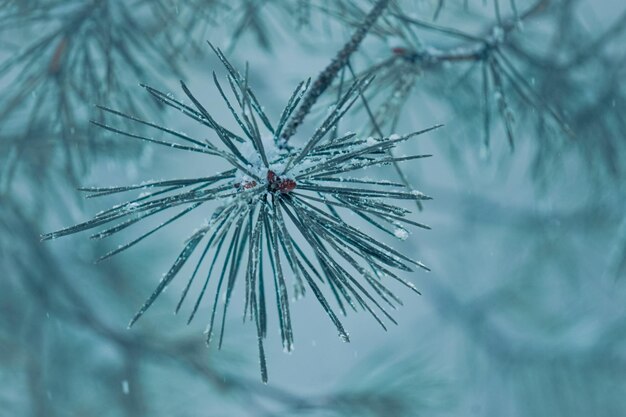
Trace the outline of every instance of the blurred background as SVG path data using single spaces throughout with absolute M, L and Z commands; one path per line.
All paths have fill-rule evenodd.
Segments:
M 363 137 L 411 132 L 442 123 L 446 126 L 405 145 L 407 154 L 426 153 L 434 157 L 370 171 L 372 176 L 403 181 L 434 198 L 415 209 L 414 220 L 431 225 L 391 244 L 433 269 L 402 275 L 421 291 L 421 297 L 392 285 L 405 304 L 393 314 L 399 324 L 384 331 L 365 313 L 342 318 L 352 342 L 343 343 L 311 294 L 291 304 L 296 351 L 284 354 L 273 315 L 266 345 L 270 380 L 266 386 L 259 381 L 255 327 L 242 321 L 243 288 L 237 288 L 222 350 L 205 346 L 203 333 L 211 306 L 203 304 L 193 324 L 173 312 L 186 279 L 178 279 L 130 331 L 127 323 L 174 260 L 187 237 L 211 211 L 181 219 L 128 251 L 95 265 L 96 258 L 141 233 L 141 226 L 123 236 L 93 241 L 85 234 L 40 243 L 40 235 L 85 220 L 116 203 L 118 198 L 85 199 L 76 187 L 135 184 L 145 180 L 199 176 L 215 172 L 214 159 L 140 143 L 90 125 L 89 120 L 104 120 L 96 103 L 148 119 L 199 138 L 213 135 L 200 125 L 157 104 L 138 83 L 145 83 L 182 97 L 177 81 L 183 79 L 218 120 L 231 120 L 210 78 L 225 73 L 205 41 L 212 41 L 241 70 L 249 63 L 250 84 L 268 114 L 277 119 L 297 82 L 320 73 L 359 25 L 373 1 L 235 0 L 0 0 L 0 416 L 582 416 L 626 416 L 626 137 L 626 6 L 619 0 L 393 0 L 349 63 L 354 75 L 377 75 L 366 96 L 341 122 L 339 131 L 354 131 Z M 298 135 L 307 135 L 336 99 L 340 79 L 320 100 Z M 367 233 L 387 241 L 376 229 Z

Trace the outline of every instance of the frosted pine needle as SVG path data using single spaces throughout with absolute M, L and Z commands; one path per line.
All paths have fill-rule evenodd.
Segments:
M 376 229 L 405 240 L 405 226 L 429 227 L 408 218 L 409 211 L 393 202 L 400 200 L 426 200 L 430 197 L 394 182 L 357 176 L 364 168 L 423 158 L 431 155 L 390 156 L 389 150 L 436 127 L 402 136 L 359 140 L 354 133 L 338 137 L 329 134 L 358 97 L 358 93 L 371 79 L 356 80 L 303 146 L 298 148 L 281 143 L 281 133 L 309 87 L 309 80 L 297 86 L 276 124 L 272 124 L 247 84 L 247 76 L 238 72 L 218 49 L 213 49 L 227 70 L 228 88 L 224 88 L 213 73 L 213 82 L 242 132 L 234 133 L 218 123 L 182 81 L 182 89 L 193 107 L 149 86 L 143 86 L 156 100 L 178 110 L 214 132 L 218 139 L 216 143 L 193 138 L 185 134 L 106 107 L 99 107 L 104 111 L 169 135 L 172 141 L 154 139 L 98 122 L 93 123 L 126 137 L 225 160 L 232 167 L 218 174 L 199 178 L 152 181 L 126 186 L 81 188 L 91 197 L 141 190 L 141 195 L 101 212 L 86 222 L 45 235 L 43 239 L 51 239 L 102 226 L 107 227 L 91 236 L 99 239 L 116 233 L 146 218 L 168 210 L 177 209 L 167 220 L 131 241 L 104 255 L 103 259 L 124 251 L 190 212 L 214 200 L 218 205 L 210 219 L 190 236 L 172 266 L 130 322 L 131 326 L 143 315 L 195 253 L 200 253 L 175 310 L 180 310 L 195 279 L 201 280 L 201 291 L 193 303 L 188 321 L 192 321 L 205 295 L 210 280 L 218 280 L 207 330 L 207 343 L 217 334 L 221 347 L 227 311 L 236 282 L 243 280 L 245 287 L 244 319 L 249 318 L 256 325 L 262 380 L 267 382 L 267 371 L 263 345 L 267 332 L 267 308 L 270 292 L 274 292 L 283 347 L 287 352 L 293 349 L 293 334 L 290 314 L 288 281 L 294 285 L 294 295 L 300 296 L 310 289 L 344 341 L 350 339 L 326 295 L 328 288 L 342 314 L 348 309 L 365 309 L 385 329 L 385 321 L 396 322 L 386 309 L 402 303 L 387 287 L 384 280 L 392 279 L 416 292 L 416 288 L 393 270 L 412 271 L 413 267 L 426 267 L 347 222 L 339 212 L 353 213 Z M 224 293 L 221 323 L 217 323 L 219 295 Z M 205 264 L 209 271 L 201 278 L 199 271 Z

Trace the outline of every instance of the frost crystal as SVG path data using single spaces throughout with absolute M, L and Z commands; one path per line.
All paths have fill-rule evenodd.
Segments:
M 396 228 L 394 232 L 394 234 L 397 238 L 401 240 L 405 240 L 407 239 L 409 234 L 408 233 L 405 229 L 401 228 Z

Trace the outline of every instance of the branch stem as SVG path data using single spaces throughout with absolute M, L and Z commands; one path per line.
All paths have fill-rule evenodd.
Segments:
M 353 34 L 349 42 L 346 43 L 331 62 L 318 76 L 304 98 L 300 106 L 285 129 L 281 137 L 283 147 L 295 133 L 306 117 L 317 100 L 332 83 L 337 74 L 345 67 L 350 57 L 357 49 L 373 25 L 389 4 L 389 0 L 378 0 L 362 23 Z

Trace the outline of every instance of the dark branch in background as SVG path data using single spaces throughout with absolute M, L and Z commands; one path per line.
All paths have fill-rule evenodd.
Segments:
M 94 153 L 90 148 L 98 148 L 93 137 L 88 131 L 87 116 L 94 103 L 105 101 L 127 111 L 138 113 L 156 113 L 160 106 L 150 107 L 125 90 L 128 85 L 157 78 L 162 74 L 181 74 L 171 49 L 163 48 L 153 40 L 155 28 L 150 18 L 160 2 L 123 2 L 108 0 L 72 1 L 65 1 L 24 3 L 14 9 L 0 9 L 0 36 L 13 39 L 16 45 L 8 49 L 0 62 L 0 81 L 9 85 L 0 99 L 0 119 L 3 138 L 0 153 L 0 179 L 9 185 L 20 164 L 29 169 L 33 166 L 63 162 L 66 177 L 74 182 L 85 171 Z M 54 144 L 51 148 L 42 145 L 42 141 Z
M 366 94 L 370 109 L 361 106 L 364 112 L 373 113 L 379 128 L 385 130 L 396 123 L 402 111 L 420 95 L 424 99 L 437 101 L 453 112 L 457 122 L 448 127 L 458 130 L 463 142 L 482 134 L 482 141 L 471 141 L 479 144 L 480 157 L 488 157 L 491 152 L 490 141 L 499 124 L 512 150 L 518 135 L 532 142 L 534 155 L 529 164 L 533 178 L 541 188 L 551 180 L 548 170 L 565 163 L 566 155 L 572 155 L 591 168 L 585 172 L 594 177 L 606 173 L 616 179 L 625 169 L 619 139 L 626 125 L 622 112 L 615 111 L 624 107 L 626 99 L 621 80 L 626 58 L 619 53 L 619 42 L 626 26 L 626 14 L 622 12 L 614 21 L 598 34 L 589 31 L 583 21 L 565 10 L 572 7 L 573 2 L 557 3 L 541 0 L 507 18 L 500 10 L 500 18 L 477 34 L 467 32 L 461 27 L 448 27 L 413 18 L 394 6 L 371 28 L 370 33 L 384 42 L 390 39 L 400 43 L 391 45 L 390 54 L 358 71 L 359 77 L 376 75 Z M 343 23 L 356 27 L 366 12 L 355 6 L 346 10 L 322 10 Z M 453 143 L 447 150 L 463 166 L 466 148 Z M 563 26 L 531 25 L 527 23 L 540 18 L 548 23 L 560 18 Z M 546 40 L 545 27 L 550 30 L 547 41 L 539 47 L 533 39 L 536 34 Z M 436 47 L 438 33 L 444 46 Z M 356 54 L 352 62 L 355 68 L 359 67 Z M 462 40 L 457 45 L 450 43 L 456 39 Z M 598 76 L 589 77 L 593 70 Z
M 283 31 L 300 32 L 303 28 L 311 26 L 311 0 L 201 0 L 178 1 L 174 8 L 171 0 L 142 0 L 154 3 L 158 20 L 157 27 L 166 27 L 171 29 L 159 37 L 169 51 L 183 51 L 184 56 L 190 50 L 199 55 L 203 54 L 206 40 L 221 38 L 220 33 L 225 32 L 226 43 L 223 48 L 228 55 L 238 47 L 242 38 L 246 37 L 253 38 L 257 45 L 265 52 L 271 51 L 277 34 Z M 220 24 L 228 21 L 228 25 Z
M 379 0 L 374 6 L 361 24 L 352 36 L 351 40 L 343 47 L 332 61 L 319 75 L 305 96 L 300 106 L 295 114 L 290 120 L 281 137 L 281 141 L 279 145 L 284 146 L 295 133 L 318 99 L 327 89 L 331 84 L 341 69 L 345 67 L 350 57 L 357 49 L 367 34 L 378 18 L 389 4 L 389 0 Z
M 469 41 L 473 44 L 469 46 L 456 46 L 445 50 L 438 50 L 430 53 L 426 50 L 422 52 L 417 53 L 416 59 L 428 62 L 463 61 L 480 61 L 503 41 L 510 33 L 519 28 L 519 26 L 523 21 L 540 13 L 548 7 L 550 0 L 539 0 L 522 14 L 499 22 L 495 25 L 483 36 L 476 36 L 462 31 L 433 24 L 396 13 L 392 14 L 398 19 L 422 28 L 442 33 Z
M 510 147 L 514 149 L 513 119 L 511 105 L 505 91 L 505 82 L 510 84 L 516 94 L 531 107 L 540 109 L 548 113 L 567 135 L 574 136 L 572 131 L 559 113 L 541 101 L 535 94 L 531 85 L 501 50 L 507 45 L 509 35 L 518 28 L 523 21 L 538 15 L 548 7 L 550 0 L 540 0 L 519 15 L 515 13 L 511 18 L 501 19 L 497 0 L 493 2 L 498 16 L 497 23 L 482 36 L 477 36 L 455 29 L 440 26 L 396 13 L 393 14 L 397 19 L 420 28 L 469 41 L 469 45 L 463 45 L 441 49 L 423 48 L 415 51 L 402 48 L 393 49 L 395 55 L 413 64 L 419 64 L 429 67 L 433 67 L 442 63 L 469 62 L 477 62 L 482 64 L 483 105 L 484 109 L 484 145 L 488 150 L 490 142 L 490 113 L 489 85 L 494 89 L 499 113 L 503 122 Z

